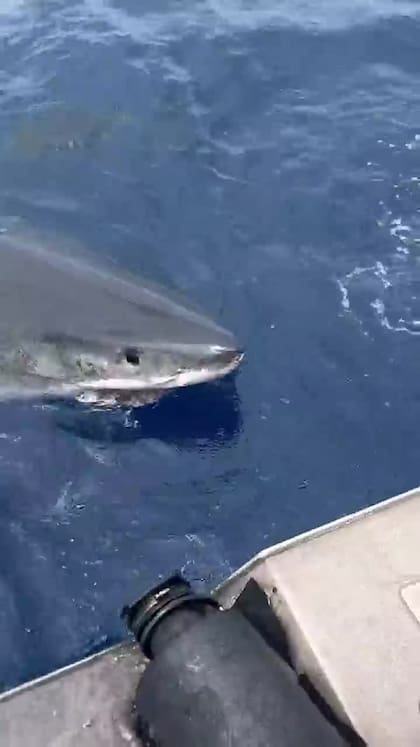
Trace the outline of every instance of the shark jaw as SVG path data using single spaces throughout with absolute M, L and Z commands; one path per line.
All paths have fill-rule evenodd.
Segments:
M 170 377 L 162 378 L 157 377 L 151 380 L 145 381 L 122 378 L 115 378 L 91 380 L 87 382 L 77 382 L 78 392 L 75 397 L 77 401 L 97 407 L 112 407 L 116 406 L 139 407 L 157 402 L 166 394 L 177 389 L 217 380 L 224 377 L 233 372 L 238 368 L 244 357 L 244 353 L 232 350 L 232 358 L 221 367 L 205 367 L 182 371 Z

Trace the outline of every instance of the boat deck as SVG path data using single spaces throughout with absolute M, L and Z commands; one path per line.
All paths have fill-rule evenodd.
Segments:
M 286 630 L 295 668 L 306 675 L 339 718 L 353 727 L 368 745 L 384 747 L 418 747 L 420 741 L 420 490 L 416 490 L 266 550 L 241 569 L 215 592 L 226 607 L 234 601 L 250 577 L 254 577 L 264 589 Z M 0 696 L 0 716 L 2 744 L 13 747 L 29 744 L 33 747 L 125 747 L 139 744 L 131 728 L 131 704 L 135 688 L 146 662 L 142 659 L 138 648 L 130 642 L 113 648 L 58 672 Z

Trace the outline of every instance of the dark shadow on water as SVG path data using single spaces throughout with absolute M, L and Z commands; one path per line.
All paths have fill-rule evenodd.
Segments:
M 183 448 L 210 447 L 225 445 L 236 438 L 240 432 L 242 423 L 239 398 L 236 387 L 234 377 L 227 377 L 222 381 L 211 384 L 205 384 L 179 390 L 164 397 L 157 403 L 139 408 L 125 409 L 96 410 L 76 403 L 69 403 L 59 408 L 55 415 L 55 422 L 59 428 L 80 438 L 105 443 L 128 443 L 143 439 L 157 439 Z

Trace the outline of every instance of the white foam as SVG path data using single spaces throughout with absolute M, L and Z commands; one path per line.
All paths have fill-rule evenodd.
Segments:
M 374 311 L 382 327 L 390 331 L 395 332 L 404 332 L 410 334 L 416 334 L 420 333 L 420 329 L 418 333 L 410 329 L 404 319 L 400 318 L 398 321 L 398 324 L 392 324 L 387 316 L 384 302 L 380 299 L 375 299 L 370 305 Z
M 420 134 L 415 134 L 413 139 L 406 143 L 405 142 L 405 147 L 409 150 L 414 150 L 419 148 L 420 146 Z
M 419 312 L 420 297 L 417 299 L 417 284 L 420 279 L 419 260 L 417 246 L 420 242 L 420 227 L 419 208 L 413 210 L 412 201 L 416 197 L 417 186 L 420 182 L 420 176 L 399 173 L 397 178 L 389 182 L 393 192 L 391 205 L 387 205 L 384 200 L 379 201 L 379 214 L 376 219 L 378 234 L 378 250 L 381 245 L 381 233 L 385 234 L 383 250 L 377 259 L 363 265 L 357 265 L 337 280 L 340 291 L 342 308 L 358 322 L 365 332 L 375 322 L 388 331 L 414 335 L 420 335 Z M 410 150 L 420 148 L 420 133 L 414 135 L 405 146 Z M 390 146 L 384 140 L 380 139 L 376 142 Z M 399 205 L 398 213 L 395 215 L 395 205 Z M 409 196 L 408 205 L 404 204 Z
M 377 298 L 373 301 L 370 304 L 382 321 L 384 319 L 385 311 L 385 307 L 383 301 Z
M 400 237 L 400 234 L 406 233 L 410 233 L 412 230 L 410 226 L 402 223 L 402 218 L 394 218 L 391 222 L 390 232 L 391 236 L 395 236 Z
M 339 288 L 341 293 L 341 304 L 343 308 L 346 312 L 350 312 L 350 305 L 348 289 L 342 280 L 338 279 L 337 282 Z
M 240 183 L 247 183 L 243 180 L 239 179 L 236 177 L 225 173 L 220 171 L 214 167 L 210 166 L 205 167 L 213 173 L 214 173 L 217 178 L 223 181 L 230 181 Z
M 384 329 L 393 332 L 403 333 L 411 335 L 420 335 L 420 320 L 412 316 L 413 310 L 411 305 L 418 300 L 415 292 L 411 291 L 411 285 L 418 274 L 417 264 L 411 260 L 410 254 L 405 247 L 397 247 L 396 251 L 400 254 L 392 260 L 389 266 L 380 261 L 363 267 L 357 266 L 341 278 L 336 280 L 341 294 L 341 305 L 346 312 L 352 314 L 362 327 L 369 323 L 369 316 L 366 312 L 366 304 L 374 313 L 374 317 Z M 374 296 L 369 301 L 369 295 L 373 292 Z
M 373 269 L 374 275 L 382 281 L 384 289 L 391 287 L 391 282 L 388 275 L 388 270 L 385 266 L 381 261 L 377 261 L 375 264 Z

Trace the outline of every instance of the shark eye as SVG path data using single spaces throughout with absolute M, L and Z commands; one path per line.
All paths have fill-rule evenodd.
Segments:
M 140 356 L 138 351 L 134 348 L 127 348 L 124 352 L 125 359 L 127 363 L 134 366 L 138 366 L 140 363 Z

